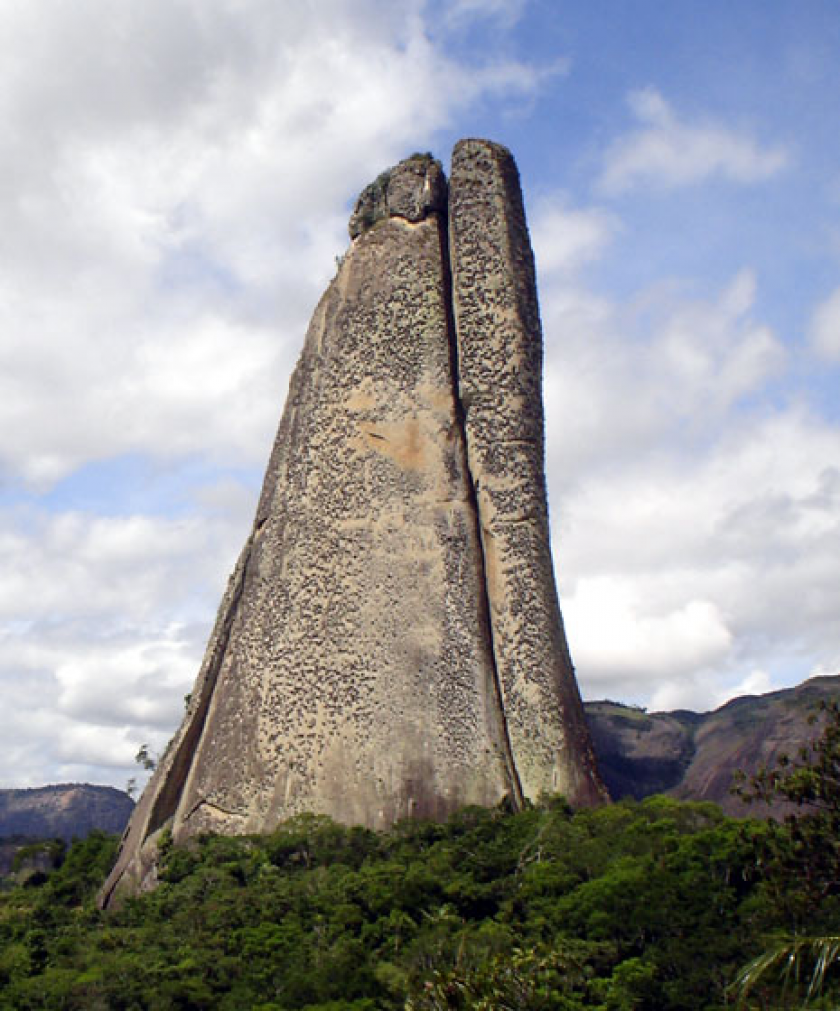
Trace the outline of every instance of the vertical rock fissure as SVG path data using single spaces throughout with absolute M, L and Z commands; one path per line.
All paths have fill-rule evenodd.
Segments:
M 174 756 L 169 771 L 170 779 L 162 789 L 150 816 L 147 836 L 163 825 L 176 812 L 190 769 L 190 762 L 197 750 L 205 727 L 219 673 L 227 651 L 240 600 L 243 594 L 253 547 L 252 537 L 246 546 L 239 576 L 234 586 L 229 608 L 225 614 L 217 644 L 197 706 L 195 715 Z
M 455 412 L 464 448 L 464 464 L 469 501 L 476 521 L 478 552 L 481 618 L 485 625 L 489 639 L 490 673 L 500 732 L 500 743 L 510 790 L 511 801 L 515 809 L 520 810 L 525 806 L 524 792 L 516 765 L 506 716 L 500 674 L 498 666 L 488 585 L 483 531 L 477 493 L 472 472 L 470 468 L 464 405 L 461 399 L 458 344 L 453 302 L 453 289 L 447 218 L 441 214 L 438 224 L 445 299 L 446 328 L 451 366 Z
M 204 833 L 270 832 L 284 819 L 308 811 L 380 830 L 404 816 L 443 818 L 465 803 L 493 806 L 504 796 L 515 810 L 545 792 L 566 792 L 571 803 L 598 803 L 601 795 L 562 624 L 551 560 L 545 484 L 542 345 L 533 263 L 516 166 L 509 152 L 492 142 L 467 140 L 455 147 L 449 190 L 441 166 L 431 155 L 412 155 L 362 191 L 350 221 L 351 249 L 314 311 L 272 448 L 254 527 L 227 587 L 183 723 L 139 802 L 101 902 L 108 906 L 157 884 L 161 830 L 170 825 L 176 845 Z
M 149 796 L 153 801 L 146 823 L 137 825 L 140 835 L 137 848 L 141 848 L 146 840 L 173 817 L 183 794 L 183 790 L 197 747 L 205 727 L 217 680 L 230 638 L 239 602 L 243 593 L 254 541 L 250 538 L 242 553 L 231 587 L 230 603 L 217 626 L 219 630 L 216 643 L 193 715 L 180 740 L 175 746 L 171 759 L 165 753 L 158 771 L 162 783 L 158 790 L 154 791 L 153 780 L 148 784 L 146 793 L 135 811 L 134 820 L 145 797 Z M 107 907 L 126 870 L 126 855 L 131 856 L 129 843 L 132 832 L 131 821 L 124 835 L 116 862 L 97 899 L 100 908 Z

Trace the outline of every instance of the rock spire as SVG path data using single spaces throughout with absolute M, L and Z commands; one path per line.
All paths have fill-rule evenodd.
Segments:
M 290 387 L 252 529 L 224 595 L 187 713 L 134 812 L 100 902 L 153 886 L 157 876 L 157 842 L 166 828 L 177 844 L 201 832 L 258 833 L 304 810 L 380 829 L 403 817 L 443 817 L 462 804 L 521 804 L 545 791 L 564 793 L 574 805 L 604 800 L 567 646 L 553 577 L 545 489 L 541 334 L 533 263 L 516 166 L 508 151 L 488 141 L 464 140 L 455 147 L 448 188 L 441 165 L 429 155 L 415 155 L 383 174 L 362 192 L 350 220 L 351 246 L 315 311 Z

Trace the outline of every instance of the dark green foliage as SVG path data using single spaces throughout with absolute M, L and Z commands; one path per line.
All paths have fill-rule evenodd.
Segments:
M 30 865 L 36 865 L 51 869 L 59 867 L 63 862 L 66 849 L 66 844 L 64 840 L 57 838 L 53 839 L 33 841 L 21 846 L 14 855 L 12 866 L 13 872 L 19 872 L 26 869 Z
M 69 849 L 63 862 L 35 887 L 11 889 L 0 897 L 0 1011 L 219 1009 L 223 1011 L 372 1011 L 376 1009 L 598 1009 L 602 1011 L 695 1011 L 723 1007 L 726 987 L 739 966 L 762 951 L 762 932 L 775 921 L 779 881 L 771 888 L 761 860 L 773 826 L 727 819 L 714 805 L 681 803 L 661 797 L 574 813 L 558 798 L 520 813 L 466 807 L 445 824 L 406 821 L 385 834 L 343 827 L 316 815 L 293 819 L 269 836 L 250 838 L 205 837 L 183 850 L 165 839 L 160 887 L 107 916 L 94 911 L 93 896 L 114 854 L 114 840 L 97 834 Z
M 771 819 L 758 850 L 763 866 L 763 888 L 773 912 L 765 924 L 767 934 L 764 949 L 739 971 L 733 986 L 739 1005 L 753 1007 L 836 1007 L 840 973 L 840 762 L 840 702 L 823 700 L 808 721 L 821 727 L 820 736 L 800 750 L 794 761 L 783 754 L 774 767 L 763 768 L 750 778 L 742 776 L 737 792 L 748 802 L 772 803 L 785 802 L 789 808 L 782 825 Z
M 749 779 L 742 777 L 738 791 L 747 802 L 776 803 L 783 800 L 790 808 L 781 826 L 771 821 L 774 831 L 768 836 L 764 856 L 770 871 L 769 878 L 776 887 L 780 901 L 784 901 L 791 931 L 813 931 L 815 920 L 828 916 L 829 923 L 833 922 L 840 907 L 840 738 L 840 703 L 822 701 L 808 722 L 823 727 L 820 736 L 811 744 L 801 749 L 795 759 L 782 755 L 775 767 L 762 769 Z M 787 883 L 794 877 L 800 884 L 795 895 L 787 895 Z

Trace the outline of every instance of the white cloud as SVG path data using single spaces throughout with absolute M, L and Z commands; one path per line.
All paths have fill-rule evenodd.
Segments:
M 789 154 L 782 146 L 764 147 L 747 134 L 713 121 L 684 122 L 680 120 L 660 93 L 652 87 L 630 93 L 628 102 L 639 127 L 614 141 L 608 151 L 599 185 L 610 194 L 623 192 L 645 182 L 670 188 L 693 184 L 713 176 L 718 176 L 742 183 L 761 181 L 776 174 L 789 163 Z
M 103 517 L 74 513 L 52 515 L 4 514 L 0 526 L 5 564 L 0 577 L 0 689 L 10 720 L 0 719 L 4 751 L 17 757 L 7 768 L 6 785 L 31 785 L 56 779 L 60 767 L 62 778 L 88 776 L 93 766 L 101 766 L 95 778 L 121 786 L 135 773 L 133 756 L 144 741 L 161 751 L 183 711 L 183 698 L 194 682 L 212 616 L 250 520 L 252 496 L 234 496 L 223 490 L 228 511 L 174 518 L 141 516 Z
M 541 271 L 542 310 L 546 337 L 545 390 L 549 487 L 561 597 L 571 648 L 585 697 L 613 697 L 655 706 L 712 709 L 744 687 L 755 670 L 764 670 L 773 684 L 809 673 L 813 657 L 837 658 L 833 560 L 840 551 L 840 429 L 799 406 L 773 406 L 763 401 L 764 390 L 784 374 L 790 359 L 779 338 L 761 317 L 759 284 L 754 272 L 746 267 L 710 296 L 700 297 L 685 284 L 662 283 L 621 303 L 588 290 L 574 269 L 587 261 L 570 254 L 556 270 Z M 538 205 L 534 217 L 537 254 L 559 229 L 550 227 L 557 202 Z M 599 239 L 580 244 L 592 263 L 612 250 L 607 240 L 621 233 L 581 230 Z M 588 211 L 559 204 L 564 215 L 590 220 Z
M 812 347 L 819 357 L 830 362 L 840 362 L 840 288 L 836 288 L 823 302 L 818 305 L 814 312 L 809 335 Z
M 694 439 L 705 441 L 740 403 L 778 375 L 786 363 L 786 353 L 777 336 L 754 315 L 755 279 L 750 270 L 743 270 L 712 300 L 688 298 L 683 290 L 662 289 L 621 307 L 563 278 L 542 286 L 544 324 L 548 340 L 545 376 L 547 416 L 556 435 L 548 443 L 549 466 L 558 476 L 608 466 L 633 454 Z
M 720 437 L 694 458 L 676 451 L 639 458 L 601 473 L 584 474 L 554 505 L 563 515 L 557 550 L 572 647 L 584 685 L 590 693 L 606 678 L 618 696 L 646 694 L 658 683 L 677 684 L 704 670 L 705 706 L 717 704 L 723 685 L 731 695 L 746 668 L 774 667 L 798 651 L 800 677 L 809 672 L 809 657 L 823 656 L 829 666 L 838 653 L 834 560 L 840 550 L 840 481 L 827 464 L 840 450 L 840 432 L 810 418 L 788 414 L 755 425 L 732 423 L 733 435 Z M 682 614 L 696 619 L 681 643 L 668 632 Z M 624 665 L 616 662 L 612 642 L 627 645 Z M 697 611 L 695 601 L 708 602 L 715 610 Z M 646 637 L 658 639 L 656 649 L 643 644 Z M 619 632 L 611 632 L 613 615 Z M 591 632 L 601 628 L 602 640 Z
M 686 416 L 704 400 L 704 409 L 718 415 L 749 393 L 759 388 L 782 368 L 786 356 L 782 344 L 769 328 L 756 322 L 751 316 L 756 290 L 756 279 L 750 270 L 742 270 L 732 281 L 715 303 L 689 302 L 671 309 L 662 329 L 654 342 L 653 352 L 664 380 L 660 388 L 680 398 L 679 410 Z M 696 393 L 691 402 L 684 399 L 688 390 Z M 708 425 L 708 416 L 703 416 L 700 424 Z
M 658 686 L 650 701 L 649 710 L 656 712 L 686 709 L 702 712 L 707 712 L 718 708 L 731 699 L 748 695 L 759 695 L 778 690 L 785 686 L 777 682 L 766 670 L 754 669 L 740 680 L 726 682 L 718 673 L 704 672 L 694 673 L 685 678 L 664 682 Z
M 559 196 L 554 196 L 537 203 L 531 215 L 531 237 L 539 274 L 542 279 L 557 272 L 571 273 L 581 266 L 597 259 L 608 245 L 618 227 L 615 218 L 601 208 L 587 208 L 583 209 L 570 207 L 567 200 Z
M 155 640 L 116 642 L 92 642 L 83 649 L 76 648 L 71 656 L 56 663 L 55 674 L 59 687 L 57 707 L 65 715 L 104 727 L 134 724 L 153 727 L 161 731 L 172 730 L 173 716 L 197 673 L 194 659 L 189 653 L 190 642 L 181 637 L 181 629 L 176 626 L 160 629 L 160 637 Z
M 764 670 L 757 669 L 749 673 L 737 686 L 734 694 L 738 696 L 749 695 L 757 695 L 769 693 L 777 688 L 768 672 Z M 727 698 L 721 698 L 721 703 L 725 702 Z
M 576 582 L 574 592 L 564 599 L 564 613 L 575 647 L 575 660 L 580 670 L 585 671 L 588 685 L 593 688 L 601 682 L 611 684 L 632 682 L 636 693 L 640 688 L 649 690 L 663 680 L 680 679 L 700 669 L 708 670 L 722 663 L 732 643 L 732 636 L 717 606 L 708 600 L 689 599 L 664 609 L 659 601 L 658 613 L 650 613 L 650 603 L 638 598 L 638 586 L 629 580 L 603 575 L 582 578 Z
M 0 526 L 0 692 L 0 736 L 7 786 L 83 778 L 123 785 L 137 770 L 132 759 L 142 742 L 160 751 L 180 718 L 225 581 L 249 526 L 256 493 L 229 476 L 214 477 L 214 467 L 262 469 L 285 398 L 287 376 L 299 351 L 309 316 L 346 243 L 346 203 L 387 165 L 427 145 L 461 112 L 487 96 L 509 103 L 530 99 L 557 70 L 492 56 L 468 66 L 450 58 L 428 35 L 423 2 L 395 5 L 379 0 L 324 0 L 316 5 L 278 4 L 268 0 L 165 0 L 24 4 L 0 0 L 4 29 L 0 36 L 0 366 L 0 504 Z M 97 515 L 63 505 L 61 480 L 98 460 L 108 481 L 108 462 L 125 455 L 185 472 L 177 515 Z M 517 15 L 517 3 L 462 4 L 461 25 L 489 17 L 502 27 Z M 130 494 L 115 494 L 123 513 Z M 140 490 L 136 509 L 151 507 Z
M 684 449 L 659 447 L 599 471 L 580 471 L 553 500 L 556 514 L 562 515 L 555 552 L 561 577 L 561 597 L 572 649 L 585 695 L 631 699 L 662 708 L 682 705 L 708 710 L 747 688 L 745 680 L 756 669 L 766 670 L 777 687 L 812 673 L 815 657 L 822 657 L 821 672 L 837 673 L 840 650 L 836 622 L 836 559 L 840 550 L 840 471 L 830 465 L 840 451 L 840 430 L 794 410 L 760 421 L 729 416 L 730 432 L 719 434 L 693 456 Z
M 0 471 L 44 489 L 85 461 L 133 451 L 167 457 L 200 452 L 218 461 L 262 462 L 284 397 L 285 383 L 312 309 L 347 240 L 341 205 L 384 167 L 430 140 L 455 114 L 486 94 L 530 97 L 545 79 L 540 69 L 505 59 L 467 68 L 450 60 L 428 40 L 418 3 L 397 10 L 376 0 L 289 6 L 258 0 L 235 4 L 156 0 L 102 5 L 84 0 L 72 6 L 12 5 L 0 44 L 0 108 L 5 126 L 0 142 L 0 278 L 0 430 L 16 434 L 0 443 Z
M 93 620 L 104 613 L 113 621 L 118 615 L 139 624 L 155 612 L 198 590 L 208 578 L 218 585 L 220 565 L 232 566 L 236 545 L 229 527 L 234 517 L 214 521 L 209 515 L 169 519 L 149 516 L 101 517 L 75 513 L 62 513 L 51 516 L 4 516 L 4 569 L 0 576 L 0 617 L 9 622 L 24 617 L 46 621 L 84 619 Z M 211 544 L 215 545 L 214 553 L 204 555 Z
M 764 670 L 775 686 L 806 676 L 819 656 L 828 671 L 838 655 L 834 561 L 840 550 L 840 427 L 796 404 L 776 406 L 760 400 L 788 363 L 778 338 L 758 316 L 759 290 L 753 272 L 744 269 L 711 298 L 690 297 L 685 288 L 662 286 L 621 305 L 594 294 L 560 273 L 541 286 L 546 343 L 547 458 L 561 601 L 584 697 L 613 697 L 665 708 L 683 706 L 710 710 L 743 688 L 753 671 Z

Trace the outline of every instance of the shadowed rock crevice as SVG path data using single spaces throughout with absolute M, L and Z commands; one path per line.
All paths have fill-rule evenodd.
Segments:
M 465 139 L 454 149 L 450 182 L 449 221 L 453 302 L 468 464 L 476 490 L 495 656 L 513 756 L 525 795 L 532 798 L 543 792 L 563 792 L 574 802 L 595 803 L 603 796 L 561 618 L 552 565 L 544 467 L 544 422 L 542 400 L 542 338 L 533 261 L 516 164 L 507 149 L 486 141 Z
M 253 536 L 247 541 L 229 582 L 197 681 L 182 726 L 170 743 L 133 813 L 123 837 L 114 868 L 100 895 L 100 905 L 107 905 L 115 886 L 121 882 L 126 889 L 141 891 L 156 884 L 156 867 L 153 861 L 143 861 L 136 858 L 146 841 L 171 824 L 183 792 L 209 711 L 220 667 L 229 642 L 237 607 L 244 589 Z
M 509 789 L 508 795 L 514 808 L 519 810 L 524 806 L 525 798 L 514 758 L 505 712 L 502 687 L 496 659 L 496 649 L 493 639 L 493 626 L 488 591 L 483 539 L 476 487 L 470 468 L 468 455 L 465 451 L 464 466 L 470 505 L 475 515 L 475 535 L 478 547 L 479 582 L 481 591 L 478 603 L 481 623 L 486 630 L 489 644 L 490 662 L 491 696 L 494 700 L 497 712 L 499 741 L 504 757 Z M 444 280 L 448 296 L 446 303 L 446 318 L 453 386 L 453 395 L 459 431 L 466 450 L 466 412 L 461 399 L 458 345 L 452 297 L 452 276 L 447 213 L 446 219 L 441 222 L 440 238 Z
M 441 166 L 429 155 L 415 155 L 380 176 L 359 198 L 350 221 L 351 245 L 313 314 L 270 458 L 252 533 L 225 596 L 185 722 L 139 804 L 101 901 L 155 884 L 158 834 L 167 825 L 176 845 L 204 832 L 263 832 L 304 811 L 381 829 L 404 817 L 443 818 L 464 804 L 522 803 L 544 791 L 563 791 L 573 804 L 602 800 L 554 589 L 545 498 L 541 393 L 542 346 L 531 256 L 515 165 L 504 148 L 472 140 L 456 147 L 449 195 Z

